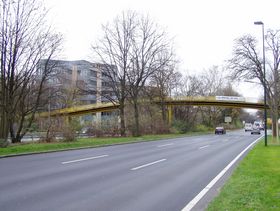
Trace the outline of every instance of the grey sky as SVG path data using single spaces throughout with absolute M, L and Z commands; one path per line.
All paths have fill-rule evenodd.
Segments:
M 260 20 L 264 22 L 266 28 L 280 29 L 280 14 L 279 10 L 280 0 L 171 0 L 92 0 L 45 0 L 47 7 L 51 7 L 50 16 L 51 20 L 56 29 L 62 33 L 65 38 L 63 58 L 68 60 L 85 59 L 89 59 L 90 55 L 90 46 L 100 35 L 101 24 L 105 24 L 112 20 L 124 10 L 135 10 L 139 12 L 147 13 L 160 25 L 164 27 L 171 37 L 175 37 L 175 42 L 176 52 L 180 60 L 182 61 L 180 69 L 183 71 L 194 72 L 209 68 L 214 65 L 223 65 L 225 60 L 231 56 L 232 48 L 234 39 L 248 33 L 254 35 L 261 41 L 261 27 L 253 24 L 256 21 Z

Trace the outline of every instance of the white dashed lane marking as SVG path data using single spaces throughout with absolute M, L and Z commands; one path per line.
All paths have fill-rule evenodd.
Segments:
M 173 143 L 168 143 L 170 144 L 159 145 L 156 147 L 164 147 L 173 145 Z
M 163 159 L 159 160 L 149 163 L 136 167 L 131 169 L 132 171 L 140 169 L 146 167 L 156 164 L 161 162 L 166 161 L 166 159 Z
M 102 155 L 98 156 L 85 158 L 74 160 L 62 162 L 62 164 L 66 164 L 78 162 L 90 160 L 101 158 L 109 156 L 110 155 Z
M 199 150 L 202 149 L 209 147 L 211 145 L 207 145 L 199 147 Z

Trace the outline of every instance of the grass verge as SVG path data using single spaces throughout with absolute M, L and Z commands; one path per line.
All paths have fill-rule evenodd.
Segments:
M 238 166 L 229 180 L 222 189 L 218 197 L 215 198 L 209 205 L 207 210 L 211 211 L 214 210 L 225 210 L 229 211 L 236 210 L 261 210 L 259 211 L 268 210 L 280 210 L 280 146 L 271 146 L 265 147 L 263 141 L 259 142 L 241 162 L 239 166 Z M 269 137 L 269 142 L 271 142 L 271 137 Z
M 76 141 L 70 142 L 65 142 L 61 141 L 50 143 L 44 143 L 34 142 L 30 143 L 12 144 L 5 148 L 0 148 L 0 156 L 12 155 L 19 154 L 30 153 L 45 152 L 50 151 L 63 150 L 87 147 L 97 147 L 109 145 L 119 144 L 126 143 L 130 143 L 146 141 L 152 141 L 164 139 L 174 138 L 186 136 L 205 134 L 206 133 L 196 132 L 197 133 L 177 134 L 173 134 L 151 135 L 147 135 L 139 137 L 120 137 L 110 138 L 112 137 L 104 138 L 80 138 Z

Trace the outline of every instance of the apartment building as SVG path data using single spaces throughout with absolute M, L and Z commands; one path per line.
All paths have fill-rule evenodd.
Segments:
M 108 102 L 109 100 L 106 95 L 114 96 L 108 79 L 105 75 L 103 70 L 107 67 L 105 64 L 96 63 L 92 63 L 85 60 L 68 61 L 62 60 L 51 60 L 48 65 L 52 70 L 52 76 L 47 80 L 46 86 L 50 88 L 50 94 L 51 96 L 49 102 L 48 109 L 51 110 L 74 106 L 78 105 L 82 105 L 105 102 Z M 47 62 L 43 59 L 40 64 L 40 68 L 38 70 L 40 75 L 40 71 Z M 92 115 L 88 115 L 82 118 L 84 119 L 82 120 L 91 121 Z M 105 116 L 108 115 L 104 113 L 102 114 L 96 114 L 93 118 L 100 119 L 101 115 Z

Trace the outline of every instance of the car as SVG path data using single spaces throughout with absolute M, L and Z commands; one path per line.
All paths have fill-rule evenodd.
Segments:
M 264 130 L 264 125 L 262 124 L 261 123 L 259 129 L 262 130 Z
M 260 127 L 260 123 L 255 121 L 253 127 L 254 128 L 255 128 L 259 129 Z
M 80 130 L 81 135 L 82 134 L 88 134 L 92 133 L 93 129 L 92 127 L 88 126 L 84 127 Z
M 254 128 L 251 132 L 251 134 L 256 134 L 260 135 L 261 133 L 259 128 Z
M 226 131 L 224 127 L 216 127 L 215 130 L 215 134 L 226 134 Z
M 264 130 L 264 126 L 263 123 L 259 122 L 254 122 L 253 128 L 254 127 L 255 127 L 261 130 Z
M 250 123 L 245 123 L 244 129 L 246 131 L 244 132 L 251 131 L 253 130 L 253 125 Z

